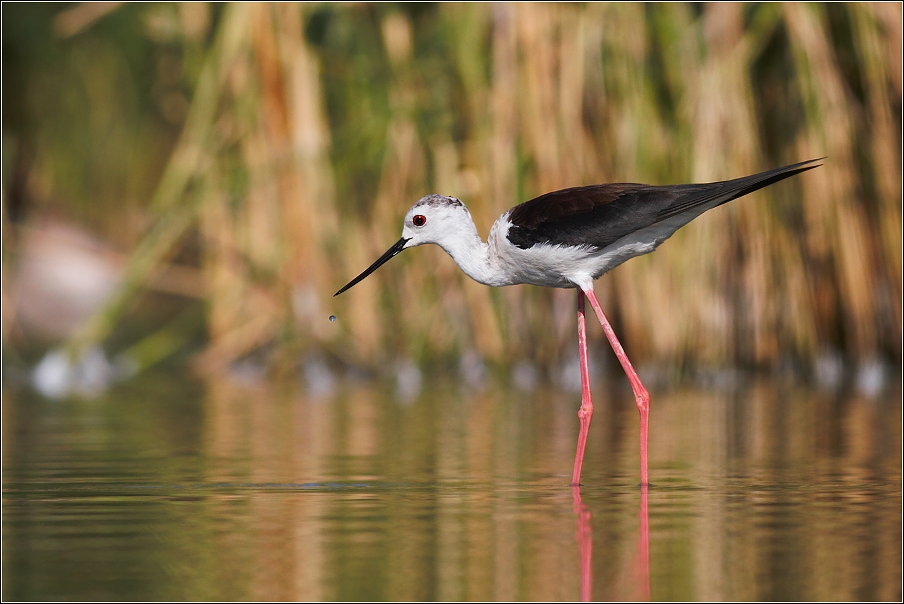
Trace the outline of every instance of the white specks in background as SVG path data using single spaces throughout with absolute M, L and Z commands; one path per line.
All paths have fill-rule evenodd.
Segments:
M 558 388 L 570 392 L 581 392 L 581 385 L 580 362 L 578 355 L 574 355 L 563 360 L 552 374 L 554 383 Z M 591 361 L 589 364 L 590 379 L 591 387 L 603 377 L 603 372 L 600 363 Z M 592 360 L 594 355 L 591 350 L 590 356 Z
M 67 352 L 60 350 L 52 350 L 45 355 L 32 372 L 32 384 L 38 392 L 49 398 L 61 398 L 67 394 L 71 378 L 72 368 Z
M 405 404 L 410 404 L 420 392 L 422 385 L 422 373 L 416 364 L 409 358 L 399 362 L 396 368 L 397 396 L 400 403 Z
M 476 351 L 468 350 L 461 356 L 459 364 L 459 372 L 464 383 L 471 389 L 480 389 L 484 384 L 486 371 L 485 364 L 482 358 Z
M 844 376 L 844 362 L 842 354 L 838 350 L 832 349 L 826 349 L 819 353 L 814 361 L 813 372 L 816 384 L 821 388 L 834 389 L 838 388 L 842 383 Z
M 856 388 L 859 393 L 870 398 L 874 398 L 880 394 L 884 388 L 886 380 L 886 372 L 885 367 L 881 360 L 877 359 L 871 359 L 862 362 L 859 366 L 857 370 L 855 381 Z
M 663 389 L 671 387 L 679 381 L 678 369 L 674 365 L 652 361 L 646 361 L 636 367 L 637 374 L 644 386 L 649 390 Z
M 694 382 L 700 387 L 706 389 L 725 391 L 732 391 L 737 389 L 743 384 L 744 374 L 742 370 L 736 367 L 716 366 L 699 367 L 694 373 Z M 789 375 L 784 365 L 777 365 L 776 373 L 782 375 Z
M 45 397 L 59 399 L 73 394 L 88 398 L 99 395 L 126 372 L 126 365 L 122 362 L 122 370 L 111 364 L 100 347 L 92 347 L 74 363 L 66 351 L 58 348 L 47 353 L 32 371 L 31 382 L 35 389 Z
M 262 360 L 252 356 L 235 361 L 229 364 L 228 369 L 228 374 L 231 379 L 240 384 L 247 386 L 253 386 L 263 383 L 266 379 L 267 375 L 266 368 Z
M 555 385 L 560 389 L 570 392 L 580 392 L 582 387 L 579 360 L 577 356 L 564 359 L 555 370 L 553 376 Z
M 512 382 L 517 389 L 522 391 L 529 392 L 533 391 L 536 387 L 538 379 L 536 367 L 528 361 L 522 360 L 515 365 L 512 371 Z
M 310 356 L 303 361 L 302 370 L 307 389 L 308 395 L 317 398 L 324 398 L 329 397 L 336 391 L 336 380 L 332 371 L 324 360 L 318 356 Z

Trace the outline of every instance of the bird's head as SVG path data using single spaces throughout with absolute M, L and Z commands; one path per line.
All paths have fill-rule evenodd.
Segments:
M 404 247 L 407 248 L 430 243 L 441 244 L 447 239 L 457 237 L 462 229 L 466 229 L 473 224 L 469 211 L 461 201 L 453 197 L 431 194 L 421 199 L 410 208 L 404 219 L 402 238 L 408 240 Z
M 409 209 L 404 220 L 402 237 L 367 269 L 341 289 L 335 295 L 339 295 L 365 278 L 404 249 L 430 243 L 442 245 L 446 241 L 453 239 L 469 229 L 473 231 L 474 227 L 469 211 L 461 201 L 453 197 L 432 194 L 422 198 Z

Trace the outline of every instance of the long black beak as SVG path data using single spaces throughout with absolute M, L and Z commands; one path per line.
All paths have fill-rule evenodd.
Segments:
M 333 295 L 335 297 L 347 290 L 368 276 L 393 257 L 402 251 L 405 245 L 410 239 L 403 237 L 397 242 L 378 259 L 368 268 L 358 276 Z

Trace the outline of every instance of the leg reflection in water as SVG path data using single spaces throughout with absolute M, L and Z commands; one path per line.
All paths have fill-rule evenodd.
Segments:
M 579 548 L 581 566 L 580 571 L 581 583 L 580 594 L 582 602 L 592 601 L 592 542 L 591 513 L 581 499 L 580 487 L 574 486 L 573 491 L 574 511 L 577 517 L 577 525 L 576 538 Z M 637 548 L 633 568 L 635 594 L 633 599 L 640 601 L 650 601 L 649 546 L 649 524 L 648 485 L 641 485 L 639 516 L 639 530 Z
M 587 507 L 582 501 L 579 486 L 573 486 L 574 510 L 577 516 L 577 526 L 576 539 L 579 546 L 581 565 L 581 602 L 591 602 L 592 584 L 592 548 L 591 515 Z
M 642 601 L 650 601 L 649 554 L 649 532 L 648 485 L 643 484 L 640 488 L 639 534 L 635 567 L 636 583 L 639 592 L 638 599 Z

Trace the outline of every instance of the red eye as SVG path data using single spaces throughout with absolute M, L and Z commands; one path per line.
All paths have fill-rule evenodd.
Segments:
M 423 226 L 426 222 L 426 217 L 422 215 L 415 215 L 413 218 L 413 224 L 418 227 Z

